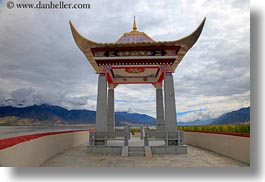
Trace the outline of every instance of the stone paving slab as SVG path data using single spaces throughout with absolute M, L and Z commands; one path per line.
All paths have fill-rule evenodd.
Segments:
M 153 155 L 152 159 L 142 156 L 135 156 L 125 157 L 114 155 L 92 154 L 87 152 L 86 146 L 80 146 L 68 150 L 58 155 L 51 158 L 42 164 L 41 167 L 115 167 L 138 168 L 163 167 L 226 167 L 249 167 L 248 165 L 243 163 L 207 150 L 191 146 L 188 146 L 188 154 L 177 154 L 157 155 Z

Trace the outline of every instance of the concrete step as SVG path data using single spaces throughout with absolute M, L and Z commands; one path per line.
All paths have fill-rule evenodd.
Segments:
M 135 152 L 133 153 L 129 152 L 128 156 L 145 156 L 145 153 L 144 152 L 138 153 L 140 152 L 136 153 Z
M 131 150 L 144 150 L 144 146 L 129 146 L 128 149 Z
M 143 146 L 129 146 L 128 149 L 128 155 L 131 156 L 145 156 L 145 150 Z

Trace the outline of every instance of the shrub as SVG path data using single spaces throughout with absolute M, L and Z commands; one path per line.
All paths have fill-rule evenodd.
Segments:
M 249 123 L 237 124 L 230 124 L 218 125 L 214 125 L 196 126 L 178 126 L 178 130 L 198 131 L 215 132 L 223 132 L 236 133 L 249 134 L 250 132 L 250 123 L 248 122 Z

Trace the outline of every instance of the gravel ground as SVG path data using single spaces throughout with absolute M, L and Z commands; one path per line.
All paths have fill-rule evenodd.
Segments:
M 115 155 L 94 154 L 86 152 L 86 146 L 80 146 L 65 151 L 62 153 L 49 159 L 40 166 L 43 167 L 119 167 L 132 168 L 167 167 L 224 167 L 249 167 L 248 165 L 232 159 L 207 150 L 191 146 L 188 146 L 188 153 L 186 154 L 155 155 L 151 158 L 147 158 L 143 156 L 135 156 L 123 157 Z

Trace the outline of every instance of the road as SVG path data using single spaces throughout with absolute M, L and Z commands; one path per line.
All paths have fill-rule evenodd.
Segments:
M 79 130 L 89 130 L 90 127 L 88 126 L 0 126 L 0 139 L 12 137 L 18 136 L 31 134 L 49 132 L 56 131 L 60 131 Z

